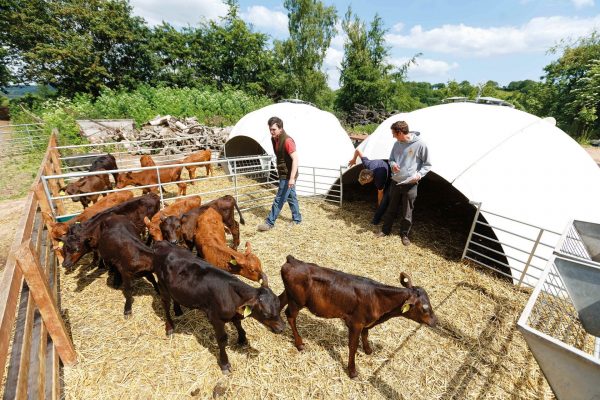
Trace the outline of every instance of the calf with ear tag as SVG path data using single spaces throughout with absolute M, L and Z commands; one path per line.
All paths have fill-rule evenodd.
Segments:
M 410 305 L 407 301 L 402 307 L 401 311 L 403 314 L 409 311 L 410 307 Z

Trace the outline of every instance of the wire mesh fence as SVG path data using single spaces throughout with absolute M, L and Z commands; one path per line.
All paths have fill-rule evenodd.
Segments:
M 46 147 L 49 135 L 44 130 L 44 125 L 40 123 L 34 123 L 30 124 L 20 124 L 0 126 L 0 158 L 26 154 L 34 152 L 42 152 Z

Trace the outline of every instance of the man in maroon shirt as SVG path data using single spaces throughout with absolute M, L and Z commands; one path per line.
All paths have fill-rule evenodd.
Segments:
M 299 224 L 302 220 L 295 188 L 296 180 L 298 176 L 298 157 L 294 140 L 288 135 L 283 128 L 283 121 L 277 117 L 271 117 L 268 122 L 273 147 L 276 157 L 277 169 L 279 177 L 279 185 L 277 193 L 273 202 L 271 210 L 264 223 L 259 225 L 257 229 L 260 231 L 268 231 L 273 227 L 278 216 L 282 208 L 287 200 L 292 213 L 293 224 Z

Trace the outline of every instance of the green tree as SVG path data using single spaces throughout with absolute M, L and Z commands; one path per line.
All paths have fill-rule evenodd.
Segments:
M 30 0 L 7 0 L 7 7 L 2 7 L 2 15 L 5 43 L 13 52 L 17 53 L 20 61 L 17 76 L 21 82 L 33 81 L 42 84 L 49 84 L 57 88 L 61 94 L 71 95 L 77 92 L 85 92 L 97 95 L 103 87 L 115 88 L 119 87 L 130 88 L 134 87 L 140 82 L 147 81 L 153 74 L 151 57 L 148 47 L 149 30 L 143 19 L 131 16 L 131 7 L 127 0 L 62 0 L 52 1 Z
M 551 115 L 556 118 L 558 126 L 574 137 L 584 139 L 599 135 L 600 127 L 598 118 L 599 104 L 598 89 L 594 85 L 598 85 L 598 60 L 600 60 L 600 37 L 596 31 L 589 36 L 581 38 L 572 43 L 563 42 L 551 49 L 551 53 L 563 52 L 560 58 L 545 67 L 544 90 L 539 91 L 542 104 L 540 112 L 546 115 Z
M 286 79 L 277 82 L 283 86 L 279 89 L 284 95 L 293 96 L 297 94 L 304 100 L 315 102 L 321 97 L 321 92 L 328 91 L 326 76 L 321 70 L 326 53 L 332 38 L 336 32 L 335 25 L 337 18 L 336 11 L 333 6 L 327 7 L 319 0 L 284 0 L 284 6 L 288 11 L 288 17 L 289 39 L 282 42 L 277 40 L 274 45 L 276 57 L 280 63 L 280 67 Z
M 384 108 L 390 94 L 391 78 L 389 74 L 391 67 L 385 60 L 389 54 L 389 50 L 385 43 L 384 35 L 386 31 L 383 27 L 381 18 L 376 14 L 371 24 L 368 32 L 365 25 L 356 15 L 352 15 L 351 7 L 349 7 L 342 22 L 342 27 L 347 36 L 344 46 L 344 57 L 342 61 L 340 80 L 340 87 L 336 99 L 336 105 L 338 109 L 347 112 L 351 111 L 356 103 L 375 108 Z

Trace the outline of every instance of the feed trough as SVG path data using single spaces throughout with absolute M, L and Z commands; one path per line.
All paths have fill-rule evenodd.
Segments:
M 577 220 L 573 220 L 566 228 L 554 252 L 568 258 L 572 258 L 578 260 L 584 260 L 593 262 L 600 266 L 600 224 Z
M 591 334 L 581 322 L 575 300 L 570 296 L 574 289 L 567 287 L 566 282 L 574 274 L 570 270 L 574 261 L 555 256 L 550 259 L 546 268 L 527 304 L 518 322 L 518 329 L 523 335 L 531 351 L 543 372 L 548 382 L 558 399 L 600 399 L 600 366 L 598 338 Z M 600 320 L 600 307 L 588 308 L 597 313 L 593 316 L 589 310 L 587 317 Z M 596 291 L 600 291 L 600 279 L 596 285 Z M 593 272 L 600 275 L 600 269 Z M 581 290 L 575 287 L 575 291 Z

